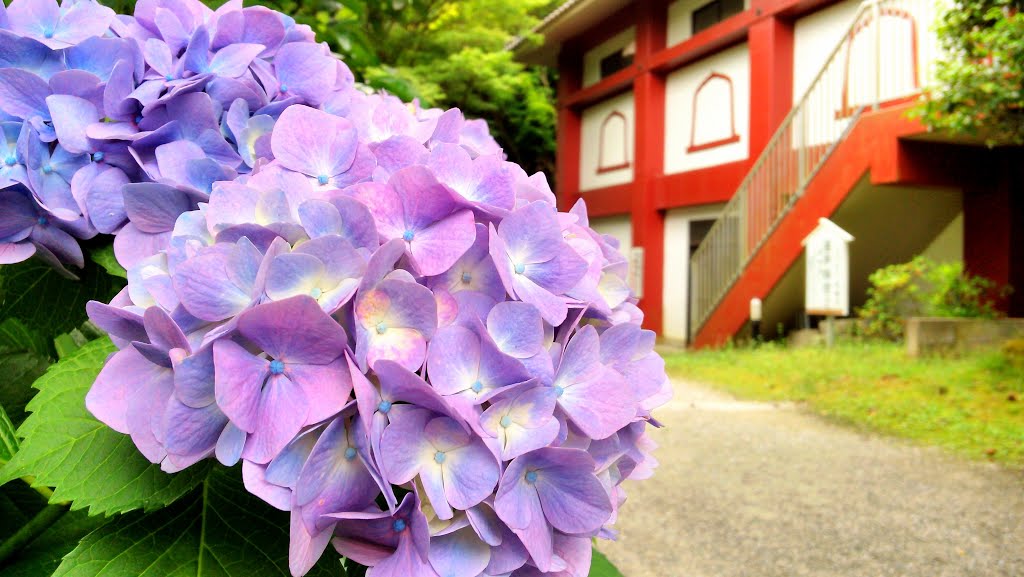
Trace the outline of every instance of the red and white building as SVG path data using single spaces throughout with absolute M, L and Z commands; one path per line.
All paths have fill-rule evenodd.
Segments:
M 563 211 L 583 197 L 595 229 L 617 237 L 631 261 L 646 325 L 666 339 L 702 346 L 719 343 L 745 330 L 751 297 L 764 300 L 764 327 L 795 323 L 803 307 L 804 264 L 800 241 L 826 216 L 857 238 L 850 248 L 852 306 L 862 304 L 870 271 L 923 254 L 941 261 L 962 260 L 970 271 L 1018 288 L 1002 305 L 1013 316 L 1024 316 L 1024 155 L 1019 147 L 990 149 L 932 133 L 905 114 L 931 80 L 939 48 L 931 27 L 938 14 L 933 0 L 602 0 L 567 0 L 535 29 L 545 38 L 539 47 L 521 43 L 513 48 L 521 61 L 559 67 L 556 191 Z

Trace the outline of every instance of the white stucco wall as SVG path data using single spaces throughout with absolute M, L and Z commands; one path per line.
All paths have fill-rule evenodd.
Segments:
M 709 0 L 677 0 L 668 6 L 668 16 L 666 36 L 667 45 L 671 46 L 686 40 L 692 36 L 692 13 L 697 9 L 708 3 Z M 745 0 L 744 5 L 745 9 L 749 8 L 750 3 L 749 0 Z
M 664 169 L 666 173 L 677 173 L 747 159 L 749 151 L 750 75 L 749 50 L 745 43 L 715 54 L 674 72 L 666 78 L 665 143 Z M 732 142 L 698 150 L 693 149 L 734 135 L 739 138 Z M 731 80 L 731 99 L 729 86 Z
M 636 27 L 629 27 L 599 45 L 584 53 L 583 62 L 583 74 L 582 85 L 586 87 L 594 84 L 601 80 L 600 67 L 600 60 L 632 44 L 635 52 Z
M 580 184 L 580 190 L 585 191 L 620 184 L 632 182 L 633 176 L 635 128 L 634 123 L 634 97 L 632 92 L 627 92 L 594 105 L 584 110 L 581 117 Z M 602 147 L 604 151 L 603 167 L 619 167 L 609 171 L 602 170 Z
M 723 205 L 715 205 L 693 208 L 672 209 L 666 212 L 664 233 L 663 322 L 662 337 L 680 342 L 687 342 L 689 337 L 688 323 L 690 222 L 696 220 L 704 220 L 717 218 Z

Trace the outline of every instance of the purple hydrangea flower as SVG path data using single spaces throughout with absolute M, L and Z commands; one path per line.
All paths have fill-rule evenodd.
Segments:
M 144 456 L 173 473 L 208 458 L 229 466 L 240 462 L 245 488 L 290 516 L 289 570 L 298 577 L 309 571 L 332 543 L 337 552 L 369 568 L 368 577 L 586 576 L 593 537 L 613 538 L 625 480 L 649 478 L 657 464 L 646 426 L 660 426 L 651 413 L 671 396 L 671 386 L 626 281 L 627 265 L 614 240 L 590 230 L 585 204 L 560 214 L 544 174 L 529 175 L 505 158 L 483 121 L 355 89 L 351 72 L 303 27 L 269 9 L 229 3 L 214 12 L 196 0 L 140 0 L 133 17 L 109 18 L 85 1 L 15 0 L 18 24 L 1 31 L 0 121 L 0 264 L 37 256 L 58 267 L 85 262 L 78 240 L 113 233 L 116 257 L 127 268 L 128 286 L 108 304 L 89 303 L 88 314 L 118 345 L 86 399 L 95 416 L 130 437 Z M 59 50 L 41 40 L 51 23 Z

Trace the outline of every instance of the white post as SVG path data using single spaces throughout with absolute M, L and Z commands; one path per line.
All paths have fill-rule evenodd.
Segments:
M 760 340 L 761 336 L 762 306 L 762 302 L 760 298 L 755 297 L 750 300 L 750 315 L 752 339 L 756 342 Z

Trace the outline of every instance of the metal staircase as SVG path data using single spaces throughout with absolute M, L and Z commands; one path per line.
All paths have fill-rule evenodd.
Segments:
M 878 108 L 881 103 L 915 96 L 926 79 L 918 68 L 923 46 L 927 57 L 937 52 L 937 42 L 919 20 L 926 20 L 929 26 L 936 9 L 928 0 L 868 0 L 858 8 L 854 18 L 803 95 L 782 122 L 692 257 L 690 263 L 691 284 L 689 329 L 691 342 L 744 271 L 752 258 L 799 199 L 809 183 L 850 131 L 867 107 Z M 897 57 L 908 53 L 911 58 Z

